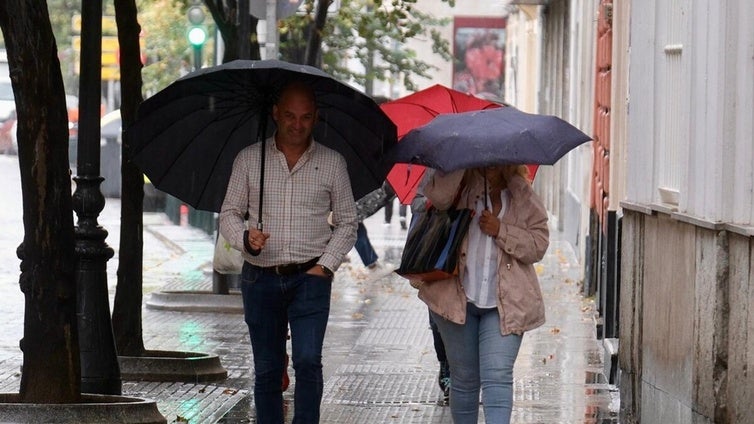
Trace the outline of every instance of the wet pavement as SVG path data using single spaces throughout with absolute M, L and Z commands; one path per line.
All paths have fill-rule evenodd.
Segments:
M 336 275 L 324 353 L 325 382 L 321 423 L 452 423 L 448 407 L 437 404 L 442 395 L 437 385 L 438 366 L 427 321 L 427 310 L 407 281 L 391 271 L 397 266 L 406 232 L 399 227 L 396 203 L 392 224 L 384 225 L 382 210 L 365 222 L 371 239 L 380 257 L 380 266 L 374 270 L 365 269 L 354 249 Z M 579 266 L 572 248 L 553 231 L 549 252 L 537 266 L 547 307 L 547 324 L 526 334 L 515 366 L 513 423 L 617 423 L 618 390 L 604 382 L 603 351 L 596 339 L 594 301 L 580 296 Z M 149 382 L 123 381 L 124 395 L 154 399 L 168 422 L 213 423 L 235 423 L 254 422 L 253 411 L 251 356 L 247 330 L 240 313 L 188 312 L 144 307 L 143 314 L 144 343 L 147 349 L 199 352 L 218 355 L 229 376 L 225 380 L 207 383 Z M 148 302 L 152 293 L 176 290 L 211 291 L 213 237 L 197 229 L 172 224 L 163 213 L 144 213 L 144 299 Z M 18 261 L 14 253 L 23 236 L 21 195 L 16 156 L 0 156 L 0 177 L 5 183 L 0 196 L 5 204 L 0 213 L 5 230 L 0 235 L 0 312 L 5 326 L 0 334 L 0 392 L 18 392 L 22 355 L 17 344 L 23 333 L 23 296 L 18 287 Z M 109 198 L 98 222 L 109 232 L 106 242 L 117 252 L 107 265 L 111 306 L 116 279 L 120 200 Z M 287 405 L 291 406 L 295 377 L 285 396 Z M 240 304 L 239 294 L 232 290 L 228 302 Z

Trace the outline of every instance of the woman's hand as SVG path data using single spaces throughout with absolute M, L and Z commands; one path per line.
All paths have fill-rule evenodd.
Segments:
M 500 227 L 500 222 L 495 215 L 494 215 L 488 210 L 483 210 L 479 220 L 480 230 L 485 234 L 492 237 L 496 237 L 499 231 Z

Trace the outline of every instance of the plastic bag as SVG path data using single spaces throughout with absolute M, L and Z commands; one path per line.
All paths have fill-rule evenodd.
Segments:
M 213 261 L 213 269 L 219 273 L 224 274 L 241 274 L 241 271 L 244 260 L 240 251 L 232 247 L 222 235 L 218 231 L 218 235 L 215 246 Z

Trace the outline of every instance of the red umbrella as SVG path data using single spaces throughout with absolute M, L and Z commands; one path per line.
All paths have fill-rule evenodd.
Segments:
M 397 133 L 399 141 L 412 129 L 425 125 L 440 114 L 455 113 L 497 108 L 503 105 L 451 89 L 438 84 L 404 97 L 391 101 L 383 103 L 380 106 L 397 127 Z M 420 165 L 399 163 L 394 165 L 386 177 L 402 204 L 410 204 L 416 194 L 417 188 L 424 174 L 426 168 Z M 531 179 L 536 171 L 536 166 L 530 166 Z

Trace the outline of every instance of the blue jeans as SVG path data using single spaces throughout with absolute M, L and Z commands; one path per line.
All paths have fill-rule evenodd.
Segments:
M 362 222 L 359 222 L 357 230 L 357 239 L 355 245 L 355 247 L 364 265 L 368 266 L 375 263 L 377 261 L 378 257 L 368 237 L 366 228 Z
M 476 424 L 478 420 L 480 389 L 482 394 L 482 401 L 486 423 L 509 423 L 513 404 L 513 368 L 522 340 L 522 335 L 501 335 L 498 308 L 480 309 L 471 303 L 467 303 L 466 324 L 460 325 L 449 321 L 432 312 L 433 318 L 442 336 L 452 374 L 450 401 L 451 414 L 455 424 Z
M 295 372 L 294 414 L 293 424 L 319 423 L 321 397 L 323 392 L 322 350 L 329 313 L 332 280 L 328 278 L 304 273 L 287 276 L 279 276 L 273 273 L 263 271 L 245 262 L 243 267 L 241 288 L 244 307 L 244 317 L 249 329 L 253 356 L 255 377 L 254 393 L 258 424 L 284 424 L 282 378 L 285 365 L 286 342 L 289 325 L 292 349 L 291 361 Z

